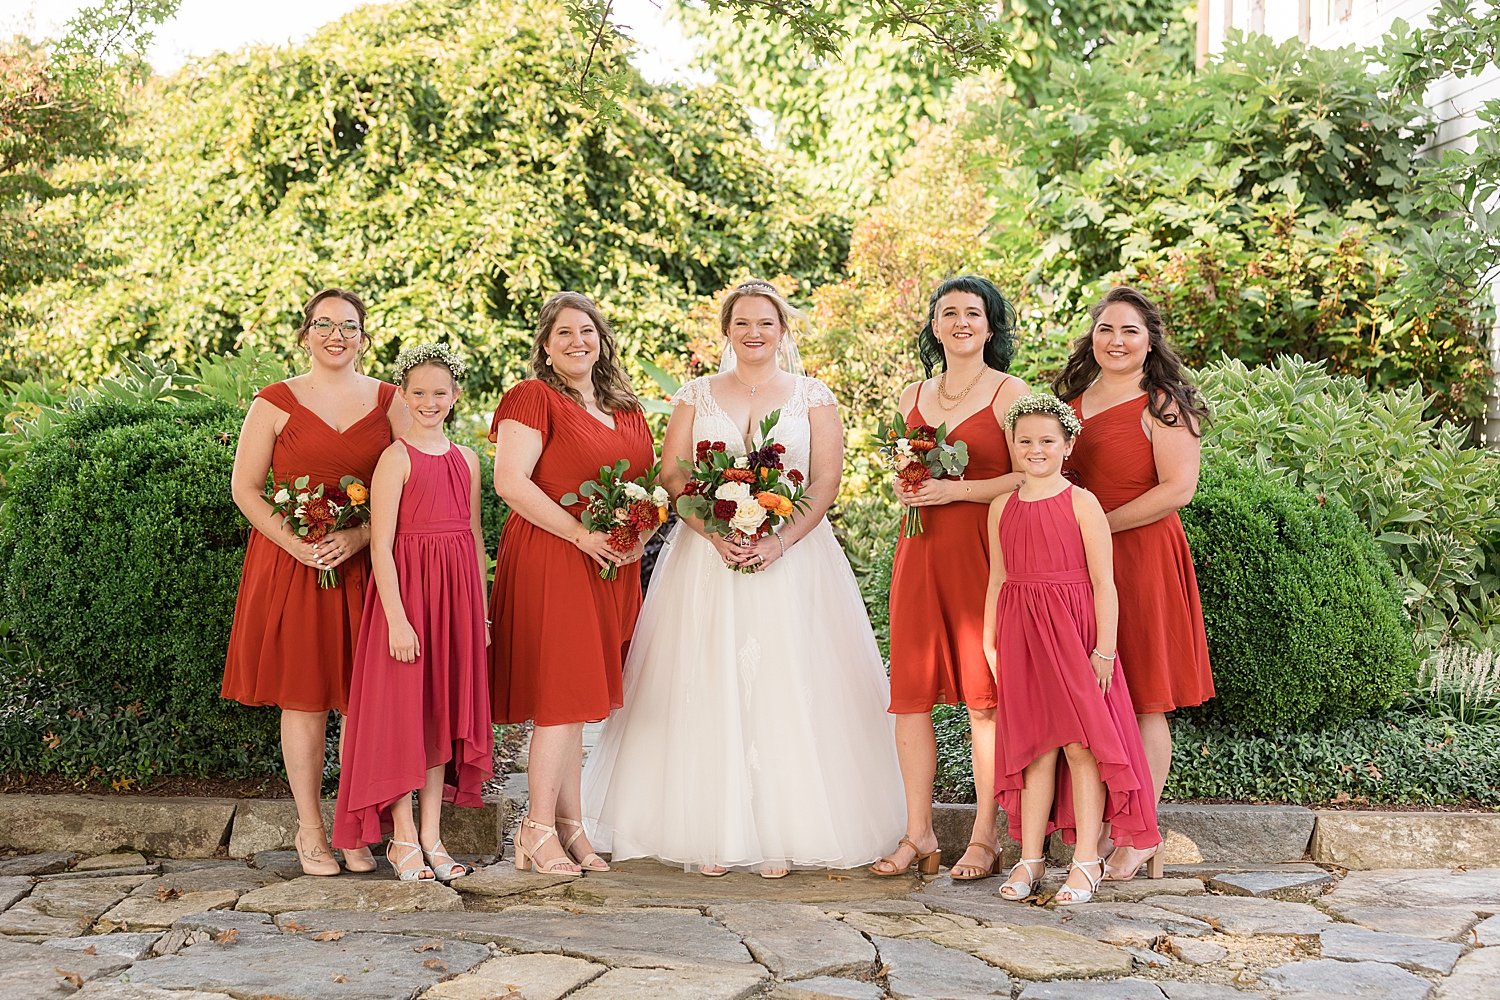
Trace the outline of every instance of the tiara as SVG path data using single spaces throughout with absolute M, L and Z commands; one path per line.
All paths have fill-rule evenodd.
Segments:
M 779 291 L 774 285 L 767 281 L 762 279 L 749 279 L 739 284 L 736 288 L 737 291 L 758 290 L 770 291 L 779 295 Z
M 437 343 L 427 343 L 404 349 L 399 354 L 393 366 L 393 380 L 398 386 L 404 384 L 405 377 L 414 368 L 424 364 L 439 363 L 448 369 L 455 380 L 461 381 L 466 376 L 467 366 L 462 356 L 448 346 Z
M 1005 419 L 1006 430 L 1013 431 L 1020 416 L 1038 414 L 1050 415 L 1057 419 L 1069 435 L 1075 437 L 1081 434 L 1084 426 L 1072 408 L 1054 395 L 1047 393 L 1035 393 L 1019 398 L 1007 411 Z

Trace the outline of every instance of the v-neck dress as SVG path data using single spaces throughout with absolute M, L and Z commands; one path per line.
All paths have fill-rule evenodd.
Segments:
M 311 712 L 347 709 L 350 679 L 370 571 L 368 550 L 360 551 L 339 566 L 340 586 L 320 589 L 315 568 L 304 565 L 259 531 L 253 531 L 247 548 L 226 659 L 221 696 L 245 704 Z M 397 388 L 382 382 L 376 408 L 341 433 L 304 405 L 285 382 L 264 387 L 256 396 L 291 414 L 275 442 L 272 459 L 273 477 L 280 484 L 308 475 L 311 484 L 337 485 L 345 475 L 354 475 L 369 485 L 379 457 L 392 440 L 387 412 Z
M 987 534 L 988 502 L 960 501 L 921 509 L 922 533 L 897 539 L 889 596 L 891 714 L 927 713 L 937 704 L 963 704 L 976 709 L 996 708 L 995 688 L 983 647 L 984 604 L 989 574 L 989 552 Z M 974 480 L 992 479 L 1012 472 L 1008 441 L 993 408 L 999 388 L 989 404 L 947 431 L 950 439 L 966 443 L 970 461 L 963 478 Z M 922 425 L 919 385 L 916 402 L 906 417 L 908 426 Z
M 638 566 L 625 567 L 613 581 L 600 579 L 597 565 L 576 546 L 511 512 L 499 543 L 491 601 L 490 685 L 494 722 L 553 725 L 602 720 L 623 703 L 623 664 L 643 599 Z M 514 385 L 502 398 L 492 420 L 492 440 L 502 420 L 514 420 L 540 432 L 544 445 L 530 478 L 554 503 L 599 475 L 600 468 L 628 459 L 627 480 L 645 475 L 654 458 L 653 441 L 642 410 L 622 410 L 614 414 L 615 428 L 610 428 L 569 397 L 535 378 Z M 576 518 L 584 507 L 580 504 L 568 509 Z
M 1119 599 L 1119 622 L 1117 648 L 1137 714 L 1163 713 L 1204 703 L 1215 693 L 1201 605 L 1191 551 L 1177 511 L 1157 521 L 1113 534 L 1114 572 Z M 1153 448 L 1141 424 L 1148 397 L 1144 395 L 1083 418 L 1081 396 L 1071 402 L 1084 428 L 1063 471 L 1096 496 L 1107 513 L 1140 496 L 1159 483 Z

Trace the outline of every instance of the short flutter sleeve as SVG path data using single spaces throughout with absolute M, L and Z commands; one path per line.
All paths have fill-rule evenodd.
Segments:
M 805 386 L 805 394 L 807 405 L 809 409 L 822 406 L 837 405 L 837 399 L 827 385 L 816 378 L 806 377 Z
M 703 399 L 709 392 L 708 376 L 704 376 L 692 380 L 680 387 L 670 400 L 670 404 L 674 406 L 684 404 L 696 407 L 701 405 Z
M 499 424 L 504 420 L 514 420 L 540 432 L 544 440 L 549 435 L 551 419 L 550 410 L 551 398 L 555 391 L 538 379 L 526 379 L 516 384 L 504 394 L 493 416 L 489 437 L 492 443 L 497 440 Z

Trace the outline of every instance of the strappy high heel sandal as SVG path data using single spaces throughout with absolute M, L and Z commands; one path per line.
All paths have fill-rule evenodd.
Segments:
M 324 823 L 308 824 L 298 819 L 298 831 L 294 839 L 294 846 L 300 866 L 305 875 L 326 877 L 339 875 L 342 870 L 337 860 L 320 843 L 310 852 L 304 852 L 302 845 L 303 831 L 316 830 L 326 838 Z
M 979 874 L 965 875 L 955 875 L 950 867 L 950 880 L 957 881 L 980 880 L 998 875 L 999 856 L 996 851 L 985 844 L 980 842 L 972 842 L 968 845 L 968 849 L 979 848 L 990 855 L 990 861 L 986 866 L 964 865 L 960 862 L 954 865 L 954 868 L 962 867 L 978 869 Z
M 353 873 L 367 873 L 375 871 L 377 867 L 377 863 L 368 845 L 354 849 L 342 849 L 341 853 L 344 866 L 347 871 Z
M 588 871 L 607 872 L 612 870 L 609 864 L 596 853 L 591 852 L 583 858 L 577 858 L 573 855 L 572 846 L 584 833 L 582 821 L 561 817 L 557 817 L 554 822 L 560 827 L 565 825 L 571 827 L 576 828 L 571 836 L 565 841 L 561 841 L 564 851 L 582 868 Z
M 1149 879 L 1161 879 L 1164 874 L 1164 861 L 1163 844 L 1159 843 L 1149 853 L 1137 860 L 1136 864 L 1128 869 L 1122 868 L 1115 868 L 1106 862 L 1103 880 L 1125 882 L 1133 879 L 1144 865 Z M 1110 856 L 1112 860 L 1116 852 L 1129 849 L 1117 846 Z
M 1081 871 L 1090 884 L 1087 889 L 1076 888 L 1066 884 L 1060 888 L 1054 898 L 1054 902 L 1059 906 L 1070 906 L 1088 902 L 1093 896 L 1103 878 L 1104 862 L 1100 860 L 1081 862 L 1075 860 L 1070 867 L 1070 877 L 1073 870 Z M 1086 866 L 1099 865 L 1100 873 L 1099 877 L 1090 877 Z
M 912 848 L 914 855 L 913 859 L 900 869 L 895 869 L 894 862 L 888 857 L 880 859 L 893 867 L 891 871 L 878 870 L 873 864 L 868 870 L 873 875 L 884 877 L 904 876 L 910 872 L 913 864 L 917 865 L 918 871 L 924 875 L 937 875 L 939 870 L 941 857 L 941 848 L 931 852 L 923 853 L 917 845 L 908 838 L 902 837 L 898 844 L 898 851 L 901 845 L 906 845 Z
M 543 868 L 535 856 L 535 850 L 549 839 L 556 839 L 561 849 L 561 841 L 557 836 L 557 829 L 536 823 L 527 816 L 521 819 L 523 827 L 543 831 L 544 835 L 531 850 L 521 846 L 519 831 L 515 839 L 515 867 L 518 872 L 528 870 L 565 877 L 579 877 L 584 873 L 580 870 L 572 871 L 557 866 L 574 864 L 567 855 L 547 863 L 547 867 Z
M 428 867 L 432 869 L 438 881 L 445 883 L 470 874 L 468 867 L 458 862 L 448 853 L 439 839 L 431 850 L 423 849 L 424 858 L 427 863 Z M 447 858 L 446 862 L 434 863 L 437 857 Z
M 406 869 L 402 867 L 414 857 L 421 857 L 423 853 L 419 844 L 399 841 L 392 839 L 387 848 L 387 859 L 391 864 L 399 880 L 405 882 L 426 882 L 435 881 L 435 873 L 426 865 Z M 412 849 L 398 860 L 391 856 L 391 850 L 396 846 L 408 847 Z
M 1031 897 L 1036 883 L 1046 874 L 1045 859 L 1026 859 L 1022 858 L 1011 870 L 1009 879 L 999 888 L 999 895 L 1006 900 L 1021 902 Z M 1039 864 L 1043 866 L 1042 876 L 1033 876 L 1031 865 Z M 1015 878 L 1016 870 L 1024 868 L 1027 877 L 1023 879 Z

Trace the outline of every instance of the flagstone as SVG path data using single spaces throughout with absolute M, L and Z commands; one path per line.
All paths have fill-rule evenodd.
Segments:
M 882 964 L 887 970 L 888 991 L 895 998 L 922 998 L 926 1000 L 957 1000 L 974 996 L 997 994 L 1009 997 L 1010 980 L 1006 973 L 964 952 L 942 946 L 926 939 L 899 939 L 872 937 Z
M 233 890 L 212 891 L 192 891 L 178 895 L 150 896 L 128 896 L 101 916 L 99 920 L 133 929 L 154 929 L 163 930 L 172 926 L 179 918 L 212 910 L 233 908 L 240 894 Z
M 875 947 L 854 928 L 830 917 L 815 906 L 793 903 L 760 903 L 719 903 L 709 908 L 709 914 L 741 938 L 755 960 L 783 979 L 870 972 L 876 959 Z
M 104 912 L 118 903 L 132 890 L 151 881 L 152 876 L 75 879 L 38 883 L 27 897 L 0 914 L 0 934 L 68 937 L 80 935 Z
M 108 976 L 130 966 L 130 960 L 118 956 L 104 955 L 89 955 L 81 951 L 62 950 L 45 944 L 30 944 L 0 939 L 0 996 L 10 1000 L 61 1000 L 75 994 L 77 987 L 68 980 L 70 974 L 86 981 Z
M 678 968 L 620 968 L 612 969 L 569 996 L 569 1000 L 693 1000 L 737 1000 L 758 992 L 767 977 L 766 971 L 759 965 L 746 965 L 735 968 L 686 966 Z
M 53 939 L 44 943 L 49 947 L 67 951 L 74 951 L 103 956 L 120 957 L 132 962 L 148 958 L 152 953 L 152 947 L 160 937 L 160 932 L 142 933 L 117 933 Z
M 35 876 L 64 871 L 76 854 L 65 851 L 49 851 L 0 859 L 0 877 L 15 876 Z
M 1280 899 L 1301 902 L 1308 902 L 1321 896 L 1326 888 L 1334 883 L 1334 878 L 1326 872 L 1320 871 L 1316 873 L 1261 872 L 1226 873 L 1207 879 L 1208 886 L 1228 894 Z
M 1410 907 L 1462 906 L 1492 913 L 1500 910 L 1500 868 L 1458 870 L 1428 869 L 1350 871 L 1324 898 L 1333 907 L 1358 906 Z
M 1500 996 L 1500 948 L 1485 947 L 1471 952 L 1460 961 L 1454 971 L 1438 988 L 1436 996 L 1439 1000 L 1497 1000 Z
M 1277 988 L 1290 993 L 1305 993 L 1330 997 L 1349 996 L 1387 1000 L 1423 1000 L 1433 990 L 1433 983 L 1391 964 L 1376 962 L 1343 962 L 1331 959 L 1324 959 L 1289 963 L 1260 973 L 1260 978 Z
M 292 911 L 325 909 L 382 912 L 446 912 L 463 910 L 462 900 L 454 890 L 445 885 L 391 880 L 376 881 L 305 876 L 255 890 L 240 897 L 235 908 L 240 910 L 265 912 L 274 914 Z
M 1158 896 L 1147 899 L 1149 904 L 1204 921 L 1225 933 L 1247 935 L 1309 935 L 1317 933 L 1332 920 L 1328 915 L 1306 904 L 1248 897 L 1196 897 Z
M 884 1000 L 885 992 L 875 983 L 835 977 L 825 976 L 778 984 L 770 994 L 771 1000 Z
M 492 958 L 466 973 L 446 982 L 440 983 L 422 995 L 422 1000 L 486 1000 L 518 994 L 526 1000 L 557 1000 L 605 972 L 606 966 L 577 958 L 553 954 L 524 954 Z
M 1078 935 L 1046 927 L 1016 926 L 1006 927 L 996 926 L 956 930 L 931 936 L 935 943 L 967 952 L 1018 977 L 1029 980 L 1040 980 L 1125 974 L 1132 970 L 1132 957 L 1120 949 Z
M 1459 944 L 1400 934 L 1382 933 L 1352 924 L 1335 924 L 1320 932 L 1322 957 L 1353 961 L 1372 961 L 1385 962 L 1418 972 L 1425 971 L 1445 975 L 1452 972 L 1463 951 Z
M 1349 906 L 1320 902 L 1320 907 L 1344 920 L 1381 932 L 1401 934 L 1437 940 L 1463 941 L 1479 919 L 1473 909 L 1451 906 L 1425 907 Z
M 83 859 L 75 863 L 72 867 L 72 871 L 77 872 L 113 869 L 146 867 L 148 863 L 146 858 L 142 854 L 135 852 L 124 852 L 99 855 Z

